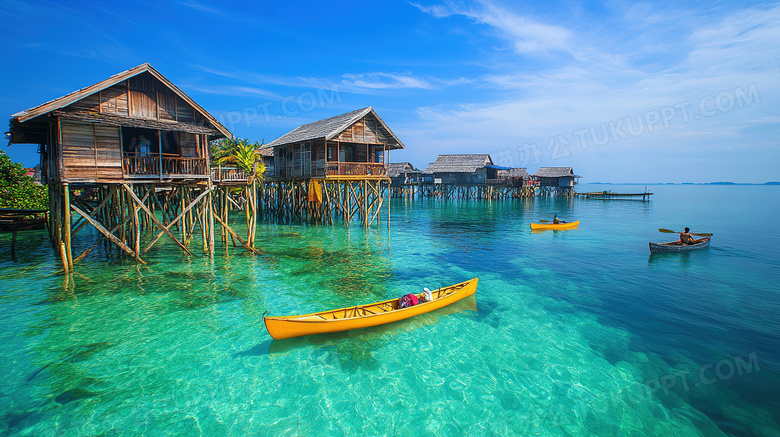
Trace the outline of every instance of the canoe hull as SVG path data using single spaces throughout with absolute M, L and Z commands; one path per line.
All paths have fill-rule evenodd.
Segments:
M 694 244 L 688 245 L 673 242 L 657 244 L 655 243 L 649 243 L 649 249 L 652 254 L 663 253 L 674 253 L 702 249 L 710 246 L 710 237 L 704 237 L 702 242 Z
M 578 219 L 577 221 L 566 223 L 553 224 L 551 223 L 549 224 L 531 223 L 530 226 L 532 230 L 556 230 L 569 229 L 574 228 L 578 226 L 580 222 Z
M 432 301 L 401 309 L 390 309 L 385 312 L 369 313 L 384 306 L 388 308 L 396 303 L 398 299 L 393 299 L 381 302 L 304 315 L 277 317 L 265 317 L 264 321 L 269 334 L 275 339 L 281 339 L 316 334 L 338 332 L 381 325 L 402 320 L 439 309 L 472 295 L 476 292 L 478 277 L 471 280 L 433 291 L 435 299 Z M 346 316 L 342 318 L 325 319 L 341 312 Z

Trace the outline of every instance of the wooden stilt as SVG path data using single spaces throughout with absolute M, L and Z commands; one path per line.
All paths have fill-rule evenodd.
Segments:
M 63 269 L 66 275 L 69 273 L 68 262 L 67 250 L 63 241 L 61 244 L 60 242 L 60 249 L 61 257 L 63 265 Z
M 72 209 L 83 216 L 100 232 L 108 238 L 118 246 L 124 251 L 135 258 L 139 262 L 146 264 L 137 254 L 117 237 L 104 228 L 105 227 L 74 205 L 70 205 Z
M 70 192 L 68 184 L 63 184 L 63 199 L 64 203 L 63 210 L 63 222 L 64 240 L 69 271 L 73 271 L 73 266 L 71 240 L 71 217 Z

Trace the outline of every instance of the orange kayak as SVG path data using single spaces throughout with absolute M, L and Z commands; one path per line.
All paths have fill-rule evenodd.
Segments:
M 570 229 L 578 226 L 580 222 L 578 219 L 577 221 L 557 224 L 549 223 L 544 224 L 538 223 L 531 223 L 530 225 L 532 230 L 553 230 Z
M 468 281 L 431 291 L 433 300 L 404 308 L 398 308 L 398 298 L 380 302 L 302 315 L 271 317 L 264 317 L 264 322 L 269 333 L 274 339 L 281 339 L 316 334 L 338 332 L 380 325 L 402 320 L 439 309 L 472 295 L 476 292 L 478 277 Z M 421 293 L 417 297 L 422 299 L 425 294 Z

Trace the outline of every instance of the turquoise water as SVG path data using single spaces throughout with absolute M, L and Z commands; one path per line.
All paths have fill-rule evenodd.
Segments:
M 393 201 L 390 228 L 260 225 L 257 240 L 264 253 L 255 257 L 234 249 L 213 259 L 184 256 L 170 243 L 147 255 L 144 267 L 96 248 L 69 280 L 57 272 L 59 261 L 47 245 L 45 231 L 27 233 L 15 258 L 10 257 L 10 235 L 0 233 L 0 264 L 3 288 L 0 298 L 0 433 L 7 435 L 421 435 L 780 435 L 780 303 L 778 232 L 771 228 L 779 211 L 780 188 L 768 186 L 652 186 L 652 202 L 573 199 L 487 202 Z M 408 321 L 349 333 L 272 341 L 261 322 L 264 310 L 279 316 L 376 301 L 479 276 L 477 297 Z M 710 249 L 682 254 L 650 255 L 646 243 L 677 239 L 656 229 L 686 227 L 715 234 Z M 566 220 L 581 219 L 578 230 L 530 233 L 529 223 L 555 214 Z M 584 186 L 578 190 L 642 191 L 640 186 Z M 93 245 L 94 233 L 78 237 L 74 253 Z

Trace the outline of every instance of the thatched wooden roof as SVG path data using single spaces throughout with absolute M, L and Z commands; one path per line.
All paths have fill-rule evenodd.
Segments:
M 393 178 L 398 176 L 402 173 L 420 173 L 420 170 L 416 169 L 411 163 L 407 162 L 403 162 L 399 163 L 387 163 L 387 171 L 388 177 Z
M 272 148 L 261 148 L 257 149 L 256 154 L 263 156 L 272 157 L 274 156 L 274 149 Z
M 422 172 L 423 174 L 444 173 L 474 173 L 476 170 L 493 164 L 491 157 L 487 154 L 457 154 L 453 155 L 439 155 L 435 162 L 429 164 Z
M 264 148 L 272 147 L 317 139 L 331 140 L 362 119 L 367 118 L 376 122 L 378 132 L 379 142 L 386 145 L 388 150 L 401 149 L 406 148 L 403 144 L 395 135 L 378 115 L 371 106 L 300 126 L 265 145 Z
M 233 138 L 232 134 L 211 115 L 148 63 L 145 63 L 112 76 L 100 82 L 73 92 L 64 96 L 12 115 L 11 127 L 17 126 L 35 118 L 66 107 L 80 100 L 135 76 L 145 73 L 149 73 L 191 106 L 196 111 L 205 118 L 210 126 L 206 128 L 201 127 L 204 133 L 220 134 L 229 138 Z M 162 121 L 163 126 L 152 126 L 170 130 L 178 130 L 172 127 L 176 122 Z M 78 118 L 80 114 L 73 114 L 73 118 Z M 111 122 L 104 117 L 103 122 Z M 110 121 L 119 123 L 119 119 Z M 124 121 L 130 122 L 128 117 Z M 87 116 L 81 113 L 82 118 Z M 86 120 L 90 121 L 101 121 L 99 120 Z
M 563 177 L 568 177 L 579 178 L 582 176 L 574 175 L 572 167 L 542 167 L 532 175 L 536 177 L 554 178 Z
M 526 168 L 511 168 L 507 170 L 499 170 L 498 173 L 499 177 L 512 178 L 517 178 L 530 179 L 531 177 Z

